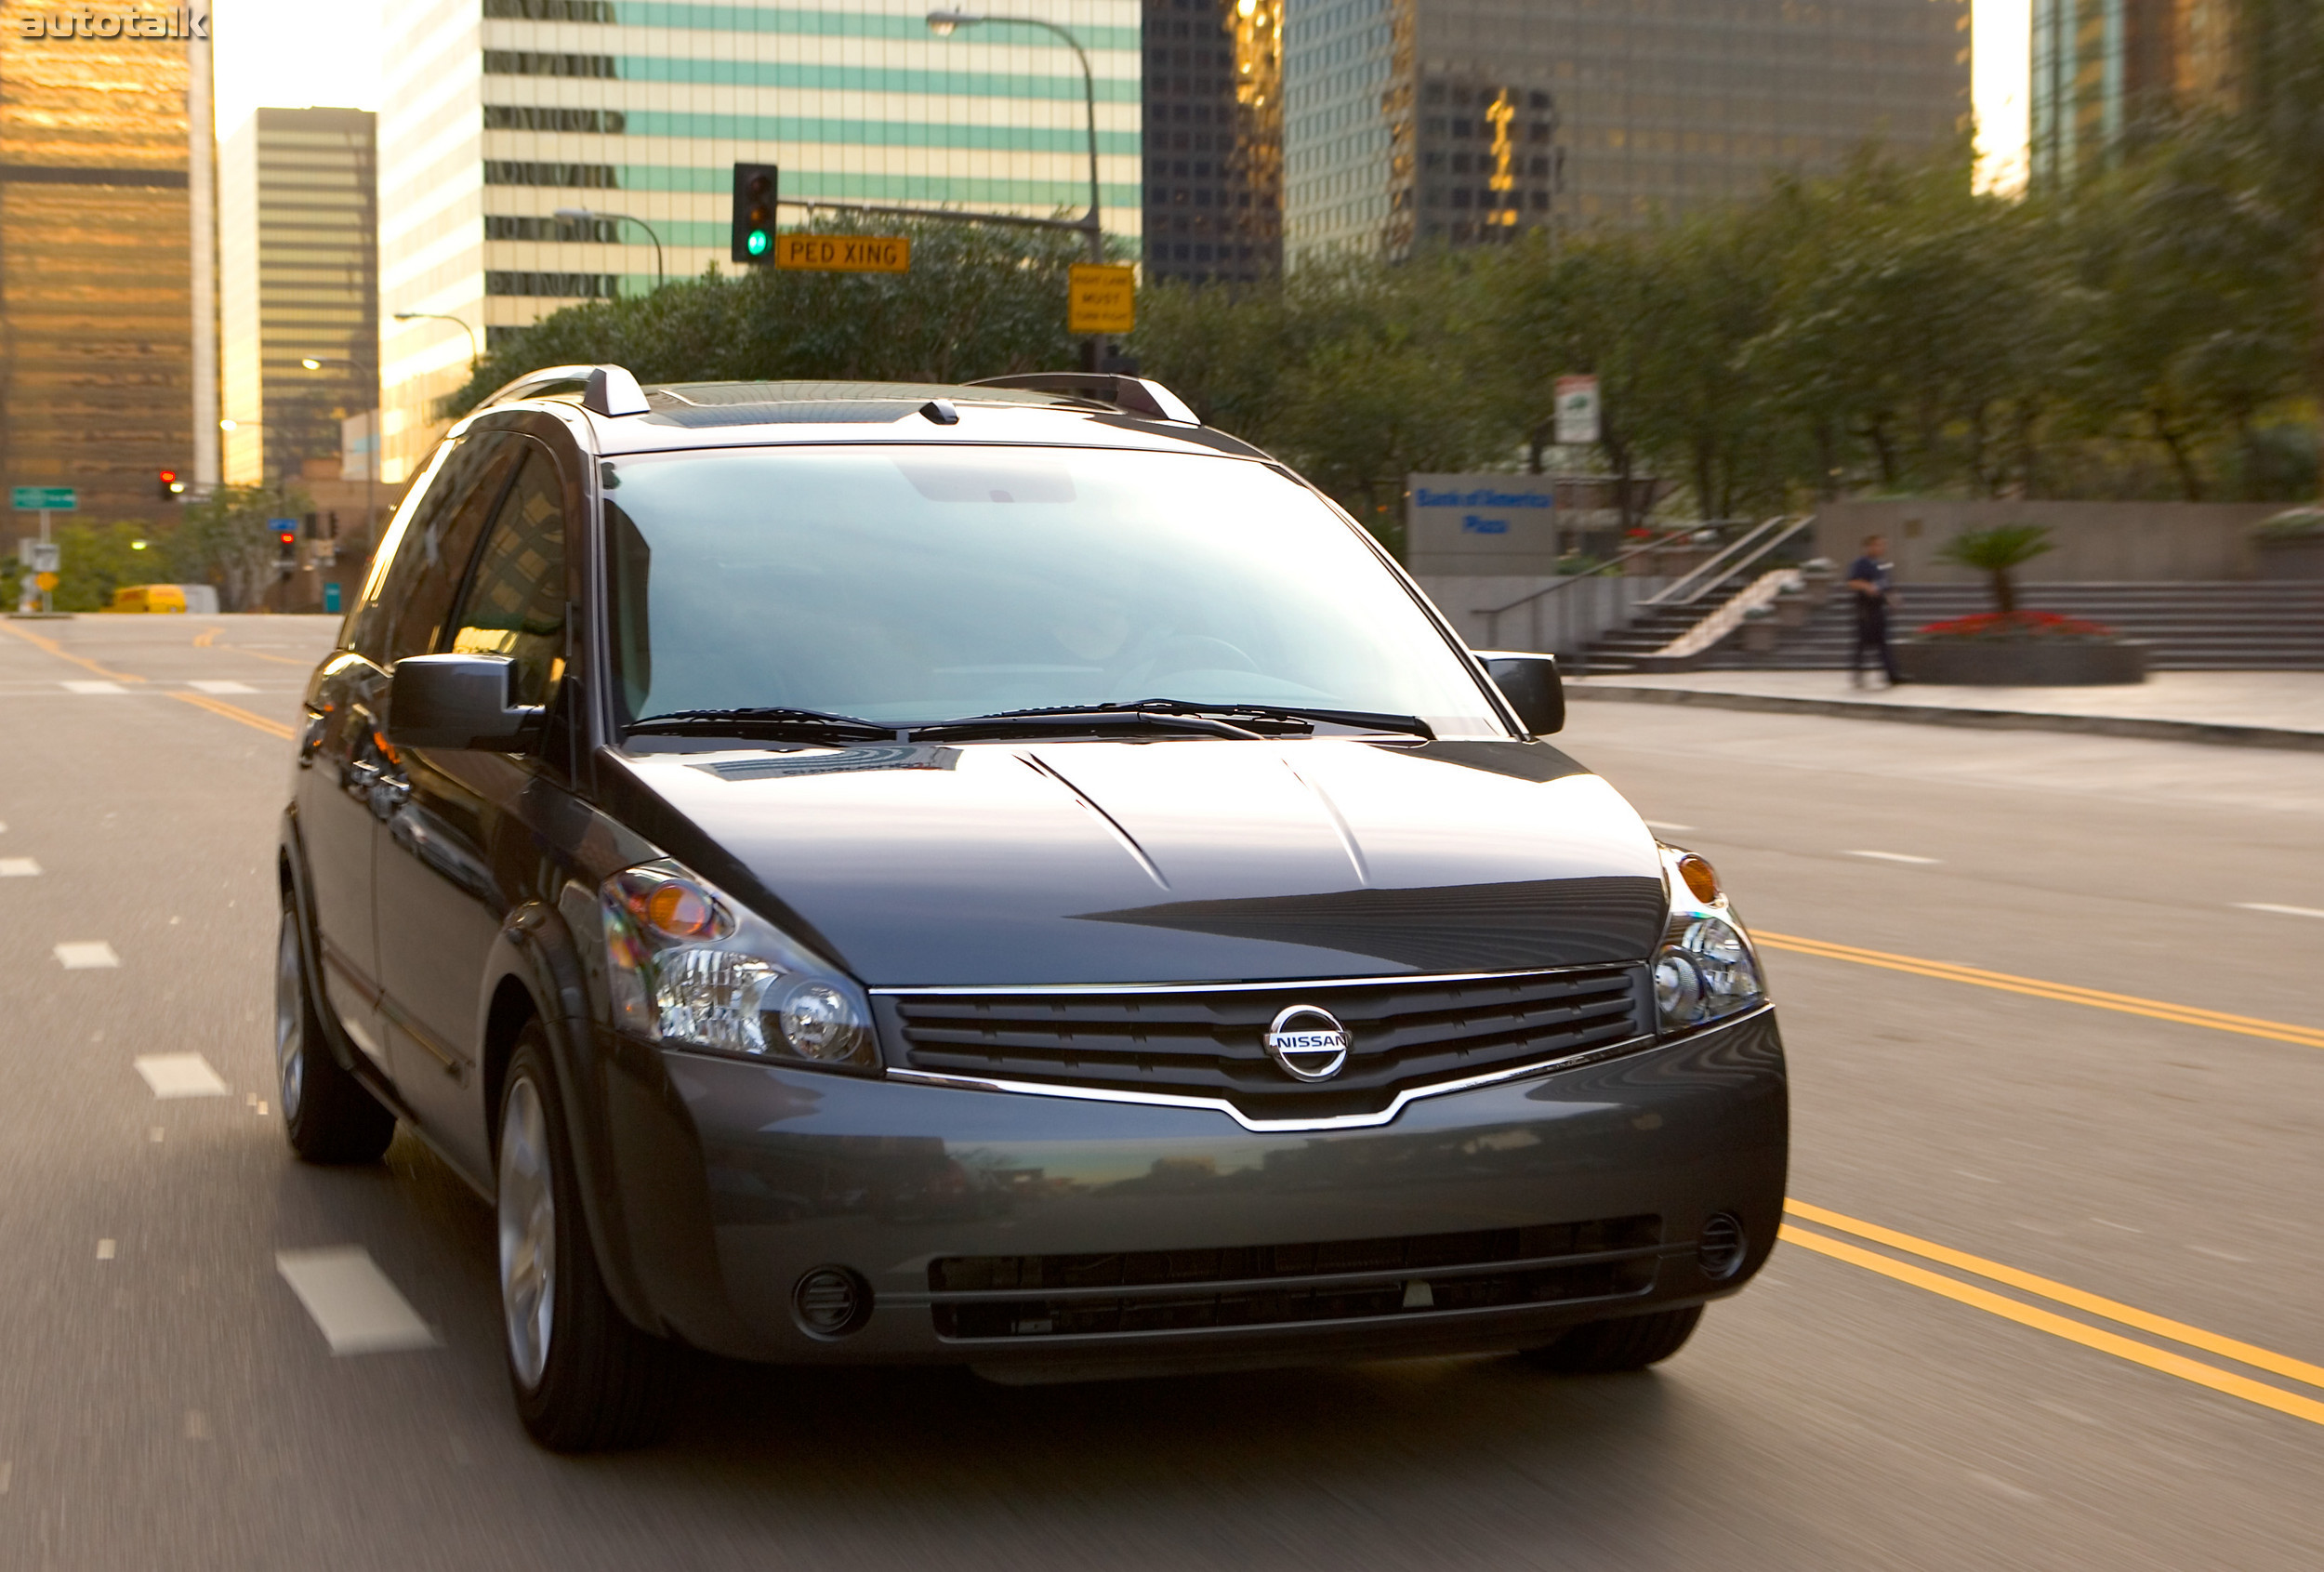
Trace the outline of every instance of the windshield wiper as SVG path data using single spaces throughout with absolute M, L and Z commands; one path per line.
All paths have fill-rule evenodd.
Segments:
M 899 741 L 898 729 L 856 717 L 787 707 L 746 707 L 685 709 L 647 717 L 627 724 L 625 734 L 729 734 L 758 737 L 791 738 L 803 736 L 864 741 Z
M 1151 729 L 1230 737 L 1240 740 L 1264 740 L 1262 734 L 1208 714 L 1200 707 L 1174 707 L 1166 704 L 1103 704 L 1048 707 L 961 717 L 910 727 L 906 735 L 915 740 L 975 733 L 1008 734 L 1028 732 Z
M 1316 722 L 1409 734 L 1433 741 L 1433 730 L 1417 716 L 1304 707 L 1252 704 L 1209 704 L 1165 697 L 1139 701 L 1079 706 L 1059 706 L 959 718 L 910 728 L 913 738 L 969 730 L 997 732 L 1019 726 L 1059 731 L 1108 726 L 1164 728 L 1262 741 L 1268 733 L 1251 729 L 1254 723 L 1283 731 L 1313 732 Z

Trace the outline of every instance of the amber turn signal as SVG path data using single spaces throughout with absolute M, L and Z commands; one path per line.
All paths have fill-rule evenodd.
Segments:
M 1715 871 L 1706 859 L 1695 853 L 1687 853 L 1679 859 L 1678 869 L 1688 889 L 1698 901 L 1708 904 L 1716 902 L 1721 896 L 1721 886 Z
M 720 925 L 716 906 L 703 892 L 684 883 L 673 880 L 657 885 L 643 897 L 639 915 L 652 928 L 673 938 L 714 937 Z

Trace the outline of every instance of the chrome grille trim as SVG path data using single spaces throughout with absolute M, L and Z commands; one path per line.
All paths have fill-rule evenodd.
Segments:
M 1331 977 L 1255 982 L 1036 984 L 1032 985 L 878 986 L 866 990 L 875 997 L 1014 997 L 1203 994 L 1487 983 L 1606 971 L 1610 966 L 1645 965 L 1644 959 L 1628 962 L 1598 962 L 1563 966 L 1532 967 L 1478 972 Z
M 1224 1099 L 989 1078 L 889 1067 L 885 1076 L 892 1081 L 964 1090 L 1214 1112 L 1226 1116 L 1246 1129 L 1261 1134 L 1375 1128 L 1391 1123 L 1413 1102 L 1589 1065 L 1654 1046 L 1652 1035 L 1643 1035 L 1571 1054 L 1549 1058 L 1462 1078 L 1399 1090 L 1385 1109 L 1369 1113 L 1275 1119 L 1251 1118 Z M 1750 1017 L 1729 1017 L 1716 1024 L 1723 1027 Z

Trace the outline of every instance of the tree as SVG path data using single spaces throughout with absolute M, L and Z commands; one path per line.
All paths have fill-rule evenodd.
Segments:
M 59 579 L 52 600 L 59 611 L 90 612 L 110 608 L 115 590 L 125 586 L 175 581 L 170 540 L 137 520 L 105 524 L 68 522 L 55 532 L 59 549 Z
M 271 519 L 301 516 L 312 506 L 305 493 L 297 488 L 273 484 L 217 486 L 207 497 L 188 506 L 171 541 L 172 556 L 186 582 L 206 582 L 218 588 L 222 611 L 244 612 L 260 603 L 265 591 L 274 581 L 278 545 Z
M 2237 20 L 2239 36 L 2239 121 L 2282 205 L 2305 230 L 2308 296 L 2305 327 L 2308 376 L 2318 422 L 2318 455 L 2324 457 L 2324 10 L 2312 0 L 2241 0 Z
M 564 308 L 512 336 L 478 364 L 469 381 L 447 401 L 448 414 L 463 413 L 509 379 L 547 366 L 601 363 L 623 364 L 645 383 L 726 380 L 883 380 L 949 383 L 1013 372 L 1064 369 L 1078 363 L 1077 344 L 1066 331 L 1067 268 L 1084 258 L 1077 234 L 956 222 L 881 219 L 879 229 L 912 240 L 912 271 L 903 275 L 807 272 L 757 267 L 733 279 L 711 271 L 642 296 Z M 838 216 L 816 221 L 812 230 L 853 231 L 863 220 Z
M 2017 610 L 2014 573 L 2016 568 L 2055 548 L 2047 527 L 2023 524 L 2003 524 L 1981 530 L 1964 531 L 1938 549 L 1938 559 L 1987 574 L 1998 614 L 2009 614 Z

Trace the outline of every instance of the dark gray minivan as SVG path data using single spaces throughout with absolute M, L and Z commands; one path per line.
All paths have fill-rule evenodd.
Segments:
M 1367 533 L 1276 460 L 1199 423 L 1168 390 L 1137 378 L 1059 374 L 960 387 L 803 383 L 640 386 L 619 367 L 563 367 L 519 380 L 452 429 L 401 507 L 335 651 L 312 676 L 282 835 L 277 1051 L 290 1142 L 311 1161 L 374 1160 L 402 1121 L 495 1207 L 508 1370 L 524 1423 L 558 1449 L 637 1443 L 667 1419 L 682 1349 L 772 1362 L 958 1362 L 1014 1382 L 1509 1350 L 1564 1371 L 1634 1369 L 1676 1351 L 1709 1301 L 1746 1282 L 1776 1236 L 1788 1151 L 1785 1063 L 1757 960 L 1708 863 L 1658 842 L 1612 787 L 1551 744 L 1564 699 L 1548 656 L 1473 654 Z

